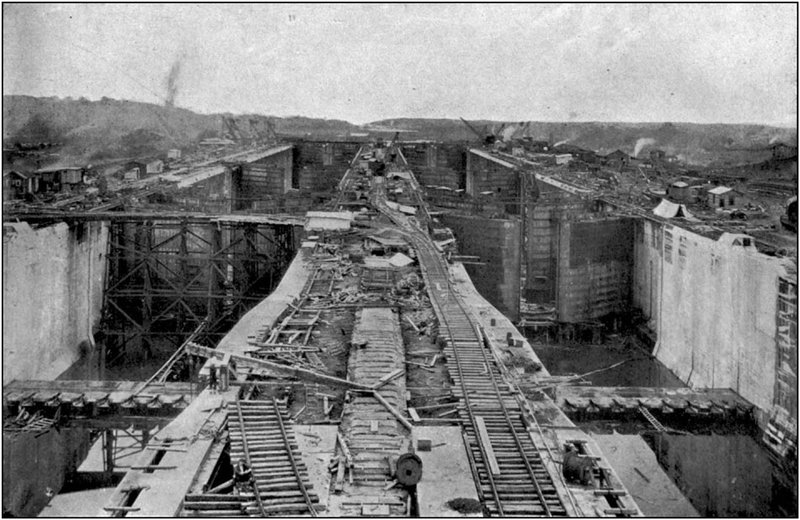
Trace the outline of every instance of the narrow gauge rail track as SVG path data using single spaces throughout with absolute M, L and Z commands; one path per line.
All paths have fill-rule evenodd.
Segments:
M 417 249 L 419 262 L 446 345 L 448 369 L 455 383 L 453 390 L 462 403 L 459 407 L 459 415 L 464 421 L 464 437 L 479 494 L 488 514 L 500 516 L 567 516 L 568 514 L 541 456 L 521 418 L 521 409 L 511 389 L 503 381 L 502 376 L 493 359 L 487 354 L 481 334 L 451 287 L 445 262 L 425 232 L 414 225 L 400 213 L 392 210 L 385 202 L 385 194 L 381 185 L 373 193 L 373 202 L 378 210 L 398 225 Z
M 188 495 L 184 502 L 184 516 L 230 516 L 235 515 L 260 516 L 317 516 L 317 510 L 321 508 L 318 495 L 312 493 L 306 468 L 300 457 L 298 446 L 292 430 L 286 424 L 288 413 L 284 404 L 274 398 L 270 401 L 238 401 L 228 404 L 228 420 L 230 439 L 230 454 L 232 462 L 244 459 L 251 467 L 254 479 L 253 492 L 236 495 Z
M 286 425 L 288 410 L 273 397 L 272 401 L 237 401 L 230 404 L 228 423 L 237 427 L 229 427 L 232 460 L 245 459 L 253 470 L 255 503 L 248 504 L 245 511 L 249 514 L 275 515 L 308 513 L 315 517 L 319 500 L 318 496 L 309 492 L 311 486 L 304 463 L 300 459 L 300 454 L 294 434 Z

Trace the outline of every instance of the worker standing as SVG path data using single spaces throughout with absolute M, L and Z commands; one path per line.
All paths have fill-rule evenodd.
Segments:
M 212 359 L 209 365 L 209 383 L 208 387 L 211 392 L 214 393 L 217 391 L 218 386 L 217 371 L 216 360 Z

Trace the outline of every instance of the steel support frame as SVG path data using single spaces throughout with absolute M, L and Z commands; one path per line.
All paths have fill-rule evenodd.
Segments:
M 104 295 L 103 322 L 110 350 L 107 360 L 112 361 L 136 348 L 146 356 L 152 353 L 153 342 L 156 338 L 167 339 L 177 348 L 207 317 L 209 322 L 206 334 L 213 336 L 222 334 L 246 312 L 271 292 L 294 255 L 294 227 L 290 224 L 235 222 L 224 222 L 189 217 L 182 219 L 116 219 L 110 222 L 109 248 L 107 253 L 108 273 Z

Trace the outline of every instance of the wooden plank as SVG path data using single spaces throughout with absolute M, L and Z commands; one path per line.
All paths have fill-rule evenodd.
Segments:
M 376 390 L 378 389 L 392 380 L 400 376 L 404 373 L 404 368 L 398 368 L 392 372 L 382 377 L 372 388 Z
M 631 508 L 604 508 L 604 513 L 608 515 L 624 515 L 628 516 L 637 514 L 639 512 L 635 509 Z
M 217 491 L 209 490 L 203 494 L 186 494 L 184 500 L 186 502 L 229 502 L 236 501 L 241 502 L 246 500 L 244 496 L 213 494 Z M 224 484 L 229 485 L 233 485 L 233 479 Z
M 344 484 L 345 462 L 340 458 L 337 469 L 337 474 L 335 482 L 334 491 L 337 494 L 342 492 Z
M 476 426 L 477 426 L 480 439 L 485 451 L 487 460 L 489 464 L 490 470 L 494 476 L 500 475 L 500 469 L 493 450 L 485 423 L 484 419 L 481 417 L 475 417 Z
M 350 451 L 341 433 L 342 432 L 337 432 L 337 439 L 344 455 L 348 467 L 353 467 L 353 459 Z
M 244 368 L 263 369 L 280 375 L 296 377 L 303 380 L 316 382 L 336 387 L 342 387 L 359 390 L 371 391 L 372 387 L 308 370 L 279 364 L 264 360 L 235 354 L 231 354 L 230 358 L 236 362 L 237 368 Z M 226 353 L 198 345 L 190 342 L 187 347 L 187 351 L 191 354 L 222 359 Z
M 421 420 L 417 412 L 414 408 L 408 408 L 408 412 L 414 422 L 420 422 Z
M 389 403 L 376 391 L 372 392 L 376 399 L 377 399 L 396 417 L 399 422 L 409 430 L 414 429 L 410 422 L 404 417 Z
M 620 489 L 595 489 L 594 492 L 595 496 L 611 495 L 612 496 L 623 496 L 627 495 L 627 491 Z

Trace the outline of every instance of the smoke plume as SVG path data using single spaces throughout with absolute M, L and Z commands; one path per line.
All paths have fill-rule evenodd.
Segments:
M 183 61 L 185 56 L 182 53 L 173 63 L 166 79 L 166 85 L 167 93 L 165 101 L 166 106 L 170 107 L 174 106 L 175 99 L 178 92 L 178 83 Z
M 652 138 L 639 138 L 636 143 L 633 156 L 637 158 L 639 154 L 644 147 L 650 145 L 654 145 L 656 142 L 656 140 Z

